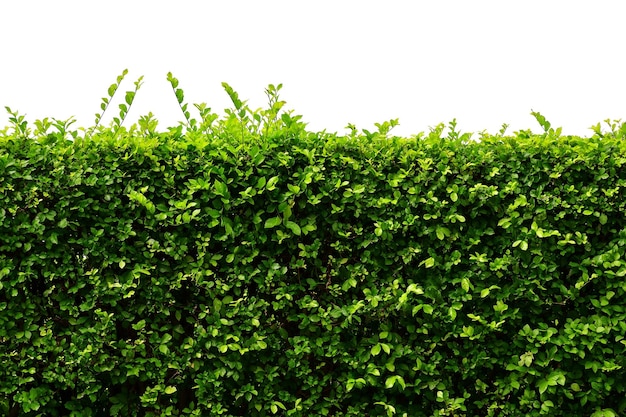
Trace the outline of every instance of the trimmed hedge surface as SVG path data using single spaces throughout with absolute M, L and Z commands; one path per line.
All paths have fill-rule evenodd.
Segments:
M 626 276 L 626 146 L 623 139 L 562 137 L 551 130 L 540 136 L 519 131 L 514 137 L 484 135 L 479 143 L 441 134 L 441 129 L 406 140 L 378 134 L 345 137 L 309 133 L 287 116 L 283 130 L 236 136 L 235 115 L 219 134 L 174 131 L 159 135 L 102 129 L 90 136 L 67 141 L 58 134 L 34 138 L 5 133 L 0 142 L 0 414 L 15 416 L 321 415 L 494 416 L 594 416 L 625 412 Z

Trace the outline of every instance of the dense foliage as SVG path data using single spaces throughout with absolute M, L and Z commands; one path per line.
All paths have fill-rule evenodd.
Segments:
M 141 81 L 129 92 L 110 128 L 96 127 L 69 131 L 70 121 L 37 121 L 32 132 L 22 116 L 10 111 L 12 125 L 0 133 L 0 414 L 12 416 L 208 416 L 326 415 L 331 416 L 611 416 L 626 413 L 626 279 L 626 124 L 612 124 L 609 134 L 596 129 L 592 138 L 564 137 L 538 113 L 534 113 L 545 133 L 517 132 L 512 136 L 482 134 L 478 142 L 442 125 L 408 139 L 388 136 L 396 120 L 376 125 L 379 131 L 341 135 L 308 132 L 300 117 L 283 111 L 276 86 L 268 87 L 269 109 L 252 111 L 227 84 L 223 85 L 236 106 L 222 119 L 200 104 L 201 122 L 191 118 L 177 79 L 168 75 L 186 122 L 160 133 L 151 114 L 127 130 L 122 123 Z M 105 112 L 124 73 L 102 101 Z

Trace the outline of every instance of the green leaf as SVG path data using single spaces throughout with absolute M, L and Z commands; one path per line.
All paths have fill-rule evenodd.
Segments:
M 541 379 L 537 384 L 539 391 L 540 394 L 543 394 L 547 389 L 549 385 L 548 381 L 544 379 Z
M 175 89 L 178 87 L 179 81 L 174 77 L 173 76 L 171 72 L 168 72 L 167 75 L 167 79 L 170 83 L 173 89 Z
M 541 113 L 537 112 L 531 110 L 531 115 L 533 115 L 544 130 L 544 132 L 548 132 L 551 126 L 551 123 L 546 120 L 546 119 Z
M 132 325 L 132 328 L 137 331 L 138 331 L 144 328 L 146 324 L 146 320 L 144 319 L 141 320 L 135 324 Z
M 446 238 L 444 237 L 450 236 L 450 231 L 448 228 L 439 226 L 436 230 L 436 234 L 439 240 L 443 240 Z
M 614 410 L 610 409 L 599 409 L 592 414 L 591 417 L 617 417 L 618 415 Z
M 216 180 L 214 184 L 215 190 L 215 194 L 222 196 L 227 196 L 228 190 L 228 188 L 226 184 L 221 182 L 221 181 Z
M 510 217 L 506 217 L 499 220 L 498 225 L 499 226 L 503 227 L 505 229 L 511 226 L 511 219 Z
M 396 382 L 405 390 L 406 386 L 404 379 L 399 375 L 394 375 L 389 377 L 388 377 L 385 382 L 385 387 L 388 389 L 392 388 L 396 383 Z
M 532 352 L 527 351 L 527 352 L 521 355 L 520 354 L 520 359 L 518 363 L 519 366 L 524 366 L 529 367 L 531 366 L 534 359 L 534 356 Z
M 275 186 L 279 179 L 278 175 L 273 177 L 271 177 L 267 182 L 266 186 L 266 190 L 271 191 L 276 188 Z
M 286 227 L 290 229 L 295 235 L 300 236 L 301 234 L 301 229 L 297 224 L 292 221 L 287 221 L 286 223 Z
M 431 268 L 435 263 L 435 259 L 432 257 L 430 257 L 420 263 L 420 267 L 423 264 L 427 268 Z
M 469 292 L 470 288 L 470 282 L 468 278 L 462 278 L 461 283 L 462 288 L 465 292 Z
M 515 247 L 519 246 L 521 250 L 526 251 L 528 248 L 528 243 L 527 241 L 519 240 L 515 240 L 517 241 L 513 242 L 512 246 Z
M 130 107 L 131 106 L 135 96 L 135 92 L 131 91 L 127 91 L 125 97 L 125 101 Z
M 116 84 L 111 84 L 107 92 L 109 97 L 113 97 L 117 89 L 118 85 Z
M 167 386 L 164 391 L 166 395 L 167 394 L 172 394 L 176 392 L 177 391 L 177 387 L 173 386 Z
M 282 213 L 285 224 L 286 224 L 292 215 L 292 211 L 290 207 L 285 203 L 284 203 L 279 206 L 279 211 Z M 283 211 L 282 209 L 281 211 L 281 206 L 284 204 L 286 206 Z
M 273 217 L 266 220 L 264 226 L 264 228 L 273 228 L 281 224 L 282 222 L 281 218 L 278 215 L 277 217 Z

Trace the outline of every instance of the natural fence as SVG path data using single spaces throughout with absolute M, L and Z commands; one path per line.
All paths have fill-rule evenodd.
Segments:
M 538 113 L 533 112 L 544 133 L 484 134 L 476 141 L 457 131 L 455 121 L 409 138 L 390 137 L 395 120 L 377 124 L 378 131 L 341 135 L 308 131 L 300 116 L 284 111 L 275 85 L 267 88 L 269 108 L 252 111 L 227 84 L 223 84 L 235 107 L 220 118 L 203 104 L 196 106 L 201 120 L 192 119 L 177 79 L 167 74 L 186 121 L 162 132 L 151 114 L 127 129 L 122 124 L 142 80 L 137 81 L 109 127 L 99 124 L 126 72 L 111 87 L 93 128 L 70 130 L 71 121 L 37 120 L 32 130 L 22 116 L 10 110 L 12 124 L 0 133 L 0 414 L 10 416 L 351 416 L 617 416 L 626 413 L 626 124 L 609 123 L 609 133 L 595 127 L 592 138 L 564 136 Z

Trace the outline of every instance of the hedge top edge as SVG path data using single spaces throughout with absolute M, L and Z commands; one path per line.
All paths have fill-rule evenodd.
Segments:
M 143 75 L 133 83 L 134 88 L 124 92 L 124 101 L 118 105 L 119 112 L 106 127 L 102 125 L 102 121 L 128 72 L 125 68 L 107 90 L 107 96 L 101 99 L 100 110 L 95 116 L 94 125 L 89 127 L 70 128 L 76 121 L 73 117 L 63 120 L 47 117 L 33 122 L 34 129 L 30 127 L 24 115 L 5 106 L 9 116 L 9 126 L 0 129 L 0 139 L 18 138 L 48 139 L 52 138 L 73 140 L 79 138 L 88 139 L 97 134 L 115 138 L 128 137 L 156 138 L 164 135 L 177 137 L 202 135 L 222 137 L 228 132 L 229 139 L 243 139 L 297 135 L 307 133 L 301 115 L 294 115 L 292 110 L 284 110 L 286 102 L 280 99 L 279 94 L 283 84 L 270 84 L 265 90 L 268 102 L 267 108 L 254 110 L 249 107 L 246 100 L 242 101 L 236 91 L 227 82 L 221 82 L 234 107 L 225 110 L 226 115 L 220 116 L 204 103 L 192 103 L 199 115 L 199 120 L 193 117 L 178 79 L 168 72 L 167 77 L 184 118 L 177 126 L 168 127 L 164 130 L 158 131 L 158 121 L 152 112 L 139 117 L 138 121 L 127 128 L 123 126 L 137 93 L 143 84 Z M 542 128 L 544 134 L 536 135 L 529 129 L 514 132 L 514 136 L 505 135 L 509 125 L 504 123 L 499 131 L 494 135 L 485 131 L 479 132 L 478 142 L 489 142 L 515 138 L 519 139 L 540 138 L 553 140 L 562 137 L 562 127 L 555 128 L 541 113 L 531 110 L 531 114 Z M 410 139 L 430 138 L 454 140 L 464 143 L 477 142 L 472 133 L 462 133 L 457 130 L 457 123 L 455 118 L 447 124 L 440 123 L 430 129 L 430 133 L 419 132 Z M 400 123 L 397 118 L 375 124 L 377 131 L 360 130 L 351 122 L 345 127 L 350 130 L 348 138 L 387 139 L 391 130 Z M 589 127 L 595 139 L 626 139 L 626 121 L 605 119 L 608 130 L 603 130 L 600 122 Z M 330 135 L 324 130 L 320 134 L 324 136 Z M 232 137 L 237 130 L 239 137 Z M 337 137 L 336 133 L 329 136 Z

